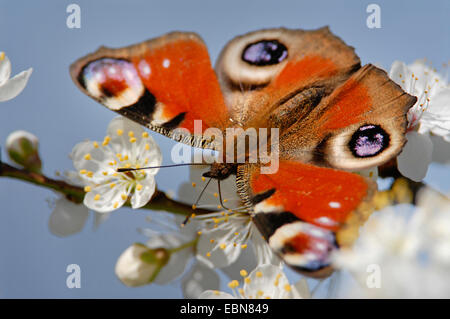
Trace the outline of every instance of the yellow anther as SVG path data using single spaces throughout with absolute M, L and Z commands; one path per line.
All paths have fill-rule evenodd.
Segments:
M 227 245 L 224 243 L 223 242 L 220 246 L 220 247 L 222 250 L 226 249 Z
M 111 175 L 115 177 L 119 175 L 117 174 L 119 173 L 115 172 Z
M 224 204 L 225 203 L 228 202 L 228 199 L 223 199 Z
M 103 141 L 102 144 L 103 146 L 107 146 L 108 145 L 110 141 L 110 137 L 108 136 L 106 136 Z
M 131 137 L 129 140 L 130 143 L 134 143 L 138 140 L 134 137 Z
M 85 160 L 90 160 L 91 158 L 91 156 L 88 152 L 84 157 Z
M 277 278 L 274 282 L 274 286 L 278 286 L 279 285 L 279 281 Z
M 217 198 L 218 197 L 218 193 L 214 193 L 213 196 Z
M 192 182 L 192 187 L 196 187 L 196 183 L 194 182 Z
M 200 231 L 198 231 L 197 234 L 200 235 L 203 233 Z
M 111 183 L 110 186 L 111 189 L 115 187 L 117 185 L 115 183 Z
M 122 159 L 123 161 L 127 161 L 129 159 L 128 155 L 124 155 Z
M 107 171 L 103 171 L 102 173 L 105 177 L 106 175 L 107 177 L 108 173 Z
M 150 148 L 149 144 L 147 142 L 145 145 L 145 150 L 149 150 Z
M 291 285 L 290 284 L 286 284 L 284 287 L 285 291 L 290 292 L 291 290 Z
M 237 243 L 233 243 L 233 247 L 237 247 Z
M 207 257 L 211 257 L 211 253 L 209 252 L 207 252 L 206 255 Z
M 237 236 L 240 234 L 237 232 L 235 232 L 234 235 Z
M 232 289 L 237 288 L 239 286 L 239 282 L 237 280 L 233 280 L 227 285 Z
M 83 169 L 79 171 L 79 174 L 83 175 L 87 173 L 87 170 L 85 169 Z
M 141 189 L 142 191 L 143 186 L 141 184 L 137 184 L 136 186 L 136 190 L 140 191 Z
M 123 130 L 122 129 L 118 129 L 116 132 L 118 136 L 122 136 L 123 134 Z
M 122 154 L 121 153 L 117 153 L 116 155 L 117 159 L 118 157 L 120 161 L 122 157 Z
M 142 135 L 143 138 L 148 138 L 149 136 L 148 132 L 143 132 Z
M 96 201 L 100 200 L 101 197 L 100 194 L 96 194 L 94 198 L 95 202 Z
M 218 228 L 218 224 L 216 224 L 212 227 L 214 228 Z
M 243 278 L 244 277 L 248 276 L 248 272 L 244 269 L 240 270 L 240 274 Z
M 217 205 L 217 208 L 220 209 L 223 207 L 221 205 Z
M 261 278 L 263 275 L 261 271 L 257 271 L 255 275 L 257 276 L 255 277 Z
M 244 280 L 244 281 L 246 284 L 250 284 L 251 283 L 251 279 L 248 277 L 247 276 Z
M 214 243 L 216 241 L 214 239 L 210 239 L 210 243 Z
M 124 168 L 130 168 L 131 166 L 130 162 L 129 164 L 128 162 L 125 166 L 124 164 Z
M 220 292 L 218 290 L 214 290 L 213 293 L 216 295 L 220 295 Z
M 145 165 L 147 165 L 149 161 L 149 158 L 146 158 L 144 162 Z
M 134 137 L 134 132 L 133 131 L 129 131 L 128 134 L 129 137 Z
M 193 212 L 191 215 L 191 218 L 195 218 L 196 216 L 195 212 L 194 214 Z
M 198 207 L 194 204 L 192 206 L 193 211 L 194 210 Z
M 202 176 L 201 179 L 203 181 L 207 180 L 206 179 L 206 178 Z
M 247 248 L 247 244 L 242 244 L 241 247 L 242 249 L 246 249 Z
M 258 290 L 257 295 L 258 297 L 262 297 L 264 294 L 265 293 L 261 290 Z
M 99 148 L 99 146 L 98 142 L 94 141 L 93 144 L 94 148 Z
M 119 202 L 115 202 L 113 206 L 115 208 L 117 208 L 119 204 Z
M 122 194 L 121 196 L 122 200 L 126 200 L 127 199 L 127 195 L 126 194 Z
M 92 178 L 93 176 L 93 172 L 91 171 L 89 171 L 86 173 L 87 177 Z
M 2 52 L 0 54 L 0 61 L 4 60 L 5 56 L 5 54 L 6 53 Z
M 92 190 L 91 186 L 86 186 L 85 185 L 84 190 L 86 193 L 91 191 Z

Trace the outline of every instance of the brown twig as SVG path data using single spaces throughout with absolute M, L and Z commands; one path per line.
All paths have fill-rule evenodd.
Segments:
M 85 193 L 82 187 L 75 186 L 63 181 L 50 178 L 42 174 L 31 172 L 25 169 L 20 169 L 2 162 L 0 164 L 0 177 L 7 177 L 20 180 L 53 190 L 62 194 L 69 200 L 80 205 L 83 201 Z M 188 216 L 193 213 L 192 207 L 190 205 L 179 202 L 170 198 L 163 191 L 156 190 L 151 200 L 142 208 L 152 210 L 156 210 Z M 202 214 L 209 213 L 212 211 L 200 209 L 196 209 L 194 214 Z M 128 202 L 126 205 L 129 206 Z

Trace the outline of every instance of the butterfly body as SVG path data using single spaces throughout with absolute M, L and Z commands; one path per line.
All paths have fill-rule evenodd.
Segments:
M 237 188 L 242 200 L 249 209 L 258 228 L 273 250 L 295 269 L 312 276 L 324 276 L 330 274 L 330 255 L 337 248 L 351 244 L 359 227 L 366 219 L 370 210 L 369 202 L 376 190 L 376 182 L 353 172 L 387 163 L 400 152 L 405 142 L 406 112 L 417 101 L 389 79 L 385 72 L 371 65 L 362 66 L 353 49 L 325 28 L 309 31 L 279 28 L 256 31 L 235 38 L 227 44 L 220 55 L 214 71 L 211 65 L 207 49 L 200 37 L 193 33 L 176 32 L 121 49 L 102 48 L 71 65 L 71 77 L 82 91 L 107 107 L 159 133 L 195 147 L 210 148 L 224 152 L 222 163 L 214 163 L 206 176 L 221 180 L 232 174 L 237 174 Z M 236 142 L 254 129 L 258 147 L 239 151 Z M 271 156 L 276 155 L 277 169 L 269 174 L 263 173 L 269 164 L 258 155 L 265 149 L 270 149 Z

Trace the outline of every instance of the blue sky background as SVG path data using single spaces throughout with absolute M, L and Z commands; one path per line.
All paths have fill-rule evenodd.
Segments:
M 223 45 L 233 37 L 256 29 L 281 26 L 308 29 L 329 25 L 332 31 L 355 48 L 363 63 L 377 63 L 387 68 L 397 59 L 410 63 L 416 59 L 426 57 L 438 67 L 448 61 L 450 49 L 449 24 L 450 1 L 444 1 L 270 1 L 266 0 L 250 1 L 229 0 L 225 1 L 198 0 L 186 1 L 163 0 L 159 1 L 48 1 L 0 0 L 0 51 L 5 51 L 13 64 L 13 75 L 31 66 L 35 69 L 24 92 L 15 99 L 1 104 L 0 131 L 0 145 L 4 144 L 7 134 L 18 129 L 26 129 L 39 137 L 45 174 L 53 175 L 55 170 L 64 170 L 73 168 L 68 155 L 75 144 L 84 139 L 102 139 L 113 113 L 82 94 L 71 81 L 67 68 L 72 62 L 102 45 L 118 47 L 136 43 L 174 30 L 195 31 L 201 35 L 209 47 L 211 57 L 214 61 Z M 0 178 L 0 297 L 7 298 L 118 298 L 152 298 L 181 297 L 179 282 L 166 286 L 148 286 L 134 289 L 123 286 L 114 275 L 114 265 L 119 254 L 134 241 L 145 241 L 144 237 L 136 233 L 136 228 L 145 226 L 145 213 L 124 209 L 117 211 L 97 231 L 93 230 L 92 215 L 82 233 L 66 238 L 58 238 L 48 231 L 48 219 L 51 212 L 48 202 L 57 198 L 52 192 L 19 181 Z M 175 189 L 187 175 L 187 168 L 164 169 L 156 176 L 160 189 Z M 82 289 L 68 289 L 66 285 L 66 266 L 73 263 L 80 264 L 82 271 Z M 81 29 L 67 29 L 66 24 L 66 6 L 75 2 L 81 6 Z M 381 6 L 381 29 L 367 29 L 366 24 L 366 6 L 375 2 Z M 167 164 L 173 142 L 155 133 L 154 137 L 160 145 Z M 448 168 L 430 172 L 440 180 L 450 178 Z M 7 158 L 3 150 L 2 158 Z

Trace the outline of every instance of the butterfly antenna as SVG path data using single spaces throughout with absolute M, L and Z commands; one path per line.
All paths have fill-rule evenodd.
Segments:
M 218 181 L 218 188 L 219 196 L 220 204 L 224 209 L 229 210 L 231 210 L 223 204 L 221 189 L 221 183 L 219 179 Z
M 117 172 L 127 172 L 132 171 L 149 169 L 160 168 L 176 167 L 181 166 L 203 165 L 206 165 L 203 163 L 182 163 L 180 164 L 172 164 L 166 165 L 154 166 L 138 168 L 119 168 L 118 167 Z
M 192 206 L 193 209 L 195 209 L 199 202 L 206 189 L 210 183 L 212 179 L 212 178 L 213 177 L 209 178 L 209 179 L 199 195 L 196 201 L 195 202 Z M 189 214 L 185 219 L 182 224 L 183 226 L 186 225 L 189 220 L 191 216 Z

